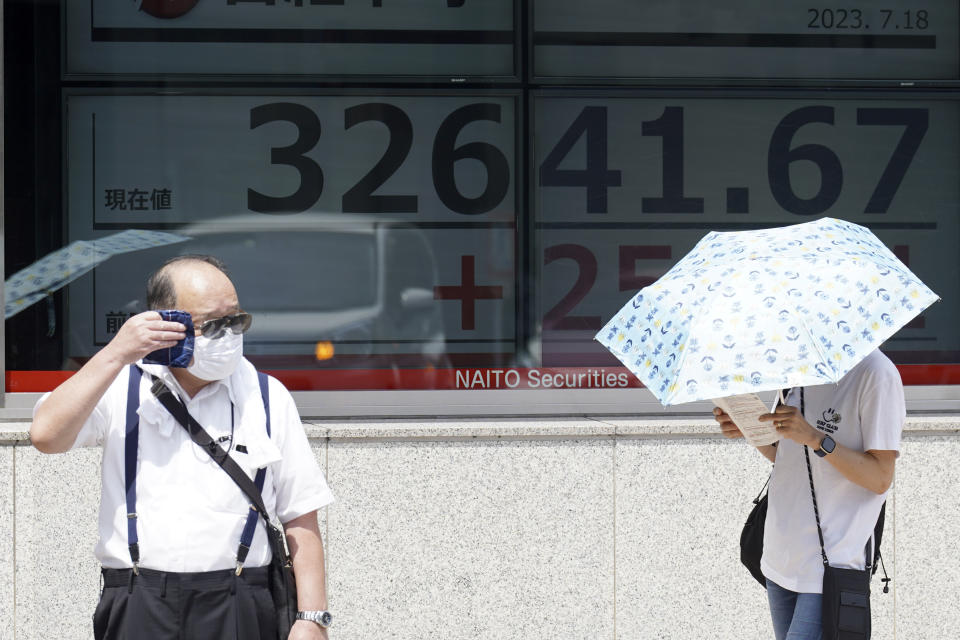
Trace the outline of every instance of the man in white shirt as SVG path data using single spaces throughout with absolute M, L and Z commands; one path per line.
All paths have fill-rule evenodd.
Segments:
M 154 377 L 161 379 L 193 416 L 250 477 L 265 468 L 262 496 L 269 515 L 283 524 L 295 571 L 300 614 L 289 635 L 289 640 L 326 640 L 327 610 L 323 548 L 316 511 L 334 500 L 311 451 L 291 395 L 277 380 L 270 378 L 263 396 L 254 367 L 242 357 L 242 334 L 250 325 L 250 315 L 242 313 L 235 289 L 219 260 L 208 256 L 183 256 L 167 262 L 149 279 L 146 311 L 129 319 L 110 342 L 70 378 L 38 402 L 30 432 L 33 445 L 43 453 L 57 453 L 84 446 L 101 446 L 104 452 L 97 556 L 104 568 L 104 590 L 93 621 L 96 640 L 161 640 L 182 638 L 272 640 L 276 637 L 276 616 L 265 579 L 271 553 L 263 525 L 259 521 L 244 559 L 237 549 L 250 510 L 249 501 L 237 485 L 189 435 L 149 391 Z M 186 368 L 146 364 L 141 360 L 155 350 L 173 347 L 186 336 L 186 325 L 161 318 L 158 309 L 177 309 L 190 313 L 195 330 L 194 354 Z M 137 440 L 126 438 L 130 402 L 136 403 L 139 424 Z M 269 398 L 270 435 L 266 430 L 265 397 Z M 135 515 L 128 515 L 129 491 L 135 499 Z M 139 443 L 132 453 L 124 442 Z M 133 482 L 124 468 L 131 463 Z

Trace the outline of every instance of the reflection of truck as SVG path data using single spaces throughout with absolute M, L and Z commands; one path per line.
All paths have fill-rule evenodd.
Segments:
M 254 315 L 255 321 L 245 341 L 249 355 L 292 356 L 314 356 L 317 342 L 333 342 L 333 360 L 346 367 L 352 361 L 362 366 L 395 365 L 398 358 L 413 364 L 436 364 L 444 349 L 444 336 L 438 303 L 434 302 L 433 288 L 437 281 L 433 252 L 422 233 L 414 227 L 368 218 L 329 216 L 303 214 L 283 217 L 244 216 L 191 225 L 179 232 L 194 239 L 175 247 L 181 253 L 209 253 L 224 259 L 239 290 L 243 307 Z
M 242 215 L 196 223 L 172 231 L 192 239 L 179 244 L 116 258 L 98 268 L 96 310 L 121 306 L 143 310 L 141 275 L 172 255 L 199 253 L 215 255 L 224 261 L 237 288 L 242 308 L 254 315 L 254 323 L 245 338 L 245 353 L 263 368 L 399 368 L 440 366 L 445 358 L 445 339 L 439 304 L 433 297 L 437 277 L 433 251 L 421 230 L 408 225 L 359 216 L 300 214 L 293 216 Z M 131 272 L 137 274 L 138 282 L 126 282 Z M 123 266 L 130 259 L 137 259 L 137 267 Z M 123 303 L 135 297 L 137 304 Z

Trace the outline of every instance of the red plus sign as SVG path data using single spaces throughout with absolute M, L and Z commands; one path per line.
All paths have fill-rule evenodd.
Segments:
M 475 255 L 462 255 L 461 260 L 461 286 L 434 286 L 434 299 L 456 299 L 461 300 L 461 325 L 463 330 L 475 330 L 475 301 L 479 299 L 503 299 L 503 286 L 475 286 Z

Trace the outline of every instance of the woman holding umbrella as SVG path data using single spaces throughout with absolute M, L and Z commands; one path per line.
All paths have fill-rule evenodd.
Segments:
M 770 482 L 760 572 L 765 577 L 777 640 L 835 637 L 838 627 L 862 626 L 861 633 L 845 637 L 869 639 L 869 574 L 863 570 L 873 557 L 872 534 L 893 478 L 905 413 L 902 383 L 894 364 L 876 348 L 939 298 L 866 227 L 830 217 L 799 224 L 737 232 L 710 232 L 660 279 L 635 294 L 596 336 L 665 406 L 793 387 L 783 404 L 760 418 L 775 425 L 777 446 L 761 433 L 757 449 L 775 464 Z M 724 434 L 731 438 L 743 436 L 727 414 L 718 409 L 714 412 Z
M 822 638 L 822 595 L 825 555 L 831 566 L 862 570 L 873 557 L 872 534 L 893 478 L 906 411 L 902 383 L 895 365 L 877 349 L 873 351 L 836 383 L 794 388 L 774 412 L 760 417 L 760 421 L 772 421 L 781 438 L 776 444 L 757 447 L 759 452 L 775 464 L 770 483 L 761 568 L 765 578 L 776 640 L 812 640 Z M 741 431 L 719 407 L 713 411 L 724 435 L 729 438 L 743 437 Z M 822 548 L 818 528 L 822 531 Z

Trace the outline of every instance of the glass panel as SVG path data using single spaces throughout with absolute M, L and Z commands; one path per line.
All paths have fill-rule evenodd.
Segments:
M 707 232 L 785 225 L 830 215 L 868 226 L 943 299 L 884 344 L 910 384 L 960 383 L 960 339 L 955 324 L 960 158 L 960 19 L 956 2 L 890 3 L 887 8 L 814 9 L 795 3 L 664 3 L 537 1 L 263 1 L 131 3 L 127 0 L 39 2 L 4 1 L 6 366 L 8 391 L 48 389 L 106 344 L 129 317 L 145 309 L 144 282 L 153 269 L 171 256 L 209 252 L 225 260 L 253 324 L 245 342 L 246 356 L 296 389 L 605 389 L 641 386 L 593 337 L 630 296 L 665 273 Z M 899 87 L 902 83 L 935 86 L 936 92 Z
M 124 0 L 82 0 L 64 3 L 65 74 L 74 77 L 111 75 L 140 76 L 155 74 L 180 77 L 257 75 L 267 82 L 281 82 L 308 77 L 367 77 L 390 81 L 424 78 L 514 77 L 514 0 L 464 1 L 374 0 L 367 2 L 339 0 L 224 0 L 213 2 L 193 0 L 147 0 L 135 3 Z
M 541 330 L 544 366 L 600 369 L 618 362 L 592 337 L 641 288 L 652 283 L 691 250 L 708 230 L 736 230 L 795 224 L 827 215 L 867 226 L 942 299 L 885 343 L 884 350 L 899 364 L 953 363 L 960 360 L 960 341 L 953 321 L 960 285 L 955 276 L 960 268 L 955 248 L 960 237 L 957 214 L 959 103 L 937 99 L 892 100 L 866 96 L 782 98 L 655 98 L 595 93 L 574 96 L 540 95 L 534 101 L 534 162 L 539 177 L 535 209 L 537 274 L 534 298 Z M 633 379 L 615 381 L 614 386 L 634 385 Z
M 735 0 L 718 3 L 711 0 L 648 0 L 642 3 L 631 0 L 539 0 L 533 4 L 534 75 L 539 79 L 572 82 L 648 81 L 657 84 L 680 78 L 725 81 L 753 79 L 776 82 L 804 80 L 821 84 L 832 81 L 927 81 L 940 82 L 960 80 L 960 42 L 958 38 L 958 4 L 952 0 L 919 3 L 909 0 L 828 6 L 790 0 L 771 3 L 764 0 Z
M 226 261 L 245 307 L 256 319 L 245 343 L 247 355 L 259 365 L 277 368 L 367 369 L 435 367 L 462 358 L 497 363 L 503 348 L 513 351 L 513 268 L 515 99 L 489 95 L 410 95 L 216 96 L 98 95 L 69 93 L 67 97 L 67 194 L 70 240 L 110 241 L 122 229 L 138 229 L 148 243 L 165 243 L 114 256 L 68 286 L 67 318 L 71 328 L 66 359 L 80 362 L 106 343 L 119 327 L 118 317 L 145 310 L 142 291 L 145 275 L 171 255 L 209 252 Z

